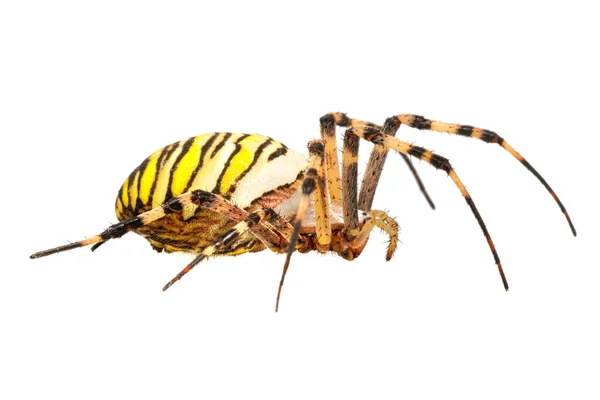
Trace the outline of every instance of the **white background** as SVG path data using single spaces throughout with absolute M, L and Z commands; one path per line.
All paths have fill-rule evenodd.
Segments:
M 63 398 L 208 398 L 596 398 L 600 397 L 598 254 L 597 166 L 599 89 L 598 24 L 589 2 L 497 4 L 387 4 L 342 2 L 292 6 L 281 2 L 207 3 L 125 2 L 20 2 L 0 6 L 0 127 L 2 134 L 2 254 L 0 272 L 0 397 L 4 399 Z M 402 243 L 391 263 L 384 263 L 385 237 L 376 231 L 363 255 L 351 264 L 331 255 L 294 255 L 278 315 L 272 311 L 284 257 L 267 252 L 204 262 L 165 294 L 159 289 L 188 262 L 189 256 L 156 254 L 142 238 L 132 234 L 101 247 L 95 254 L 83 248 L 43 259 L 29 260 L 30 253 L 96 234 L 115 221 L 113 206 L 117 190 L 130 171 L 155 149 L 195 134 L 217 131 L 260 132 L 299 150 L 319 134 L 318 117 L 329 111 L 344 111 L 353 117 L 379 122 L 396 113 L 416 113 L 440 120 L 470 124 L 498 131 L 546 177 L 568 208 L 580 235 L 574 239 L 552 198 L 528 171 L 499 147 L 439 133 L 401 129 L 398 136 L 449 156 L 483 215 L 500 253 L 512 290 L 505 294 L 482 233 L 452 181 L 423 162 L 415 162 L 438 208 L 430 211 L 399 156 L 390 157 L 375 204 L 399 219 Z M 365 165 L 369 145 L 361 146 Z

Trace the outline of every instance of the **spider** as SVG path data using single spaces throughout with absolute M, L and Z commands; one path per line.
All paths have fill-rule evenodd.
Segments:
M 522 164 L 541 182 L 557 203 L 575 236 L 576 231 L 563 204 L 544 178 L 512 147 L 501 137 L 490 130 L 430 120 L 418 115 L 404 114 L 388 118 L 382 126 L 350 118 L 345 113 L 335 112 L 324 115 L 320 120 L 321 139 L 308 142 L 309 159 L 271 138 L 255 134 L 236 134 L 225 132 L 205 134 L 174 143 L 153 153 L 132 172 L 119 190 L 115 205 L 118 222 L 99 234 L 80 241 L 35 253 L 29 257 L 37 258 L 88 245 L 94 250 L 107 241 L 133 231 L 145 237 L 156 251 L 196 253 L 195 258 L 178 274 L 162 288 L 166 290 L 204 259 L 214 255 L 235 255 L 267 249 L 286 254 L 275 307 L 278 311 L 281 292 L 293 252 L 333 252 L 350 261 L 359 256 L 367 244 L 371 231 L 377 226 L 390 237 L 385 260 L 390 261 L 397 247 L 399 226 L 397 222 L 383 211 L 372 209 L 373 200 L 388 151 L 393 150 L 402 155 L 431 207 L 434 206 L 408 156 L 420 159 L 447 173 L 457 187 L 476 219 L 485 237 L 506 290 L 509 286 L 493 241 L 472 198 L 447 159 L 424 148 L 396 139 L 395 134 L 401 125 L 473 138 L 501 146 Z M 374 144 L 359 193 L 357 179 L 358 149 L 360 138 Z M 341 173 L 337 153 L 336 126 L 345 128 Z

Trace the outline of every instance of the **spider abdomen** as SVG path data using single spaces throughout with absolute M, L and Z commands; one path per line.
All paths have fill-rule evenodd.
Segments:
M 297 180 L 306 166 L 305 156 L 268 137 L 256 134 L 237 134 L 221 132 L 201 135 L 177 142 L 157 150 L 132 171 L 120 189 L 116 201 L 116 216 L 122 221 L 149 210 L 158 207 L 171 199 L 184 193 L 199 189 L 216 194 L 245 209 L 253 202 L 269 193 L 265 198 L 271 201 L 273 208 L 286 199 L 286 195 L 273 197 L 272 192 L 280 192 Z M 170 251 L 193 251 L 203 247 L 235 224 L 230 219 L 210 210 L 199 210 L 191 203 L 185 208 L 183 213 L 170 216 L 159 223 L 151 224 L 135 231 L 150 240 L 154 247 L 159 250 L 165 248 Z M 251 239 L 252 235 L 248 234 L 246 238 Z

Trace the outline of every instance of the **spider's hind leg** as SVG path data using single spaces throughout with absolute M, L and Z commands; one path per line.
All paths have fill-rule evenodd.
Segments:
M 29 257 L 34 259 L 77 248 L 92 245 L 93 251 L 108 240 L 119 238 L 127 233 L 156 221 L 171 213 L 182 212 L 189 207 L 198 207 L 214 211 L 236 222 L 240 222 L 248 217 L 249 213 L 221 197 L 212 193 L 201 190 L 195 190 L 170 199 L 160 206 L 110 226 L 102 233 L 80 241 L 34 253 Z M 287 247 L 289 235 L 278 234 L 268 227 L 262 224 L 258 224 L 252 228 L 253 233 L 270 249 L 278 252 L 281 247 Z M 277 216 L 273 221 L 278 221 L 281 217 Z
M 212 245 L 208 246 L 178 274 L 161 289 L 165 291 L 197 265 L 202 260 L 214 254 L 220 250 L 228 247 L 243 234 L 247 232 L 255 226 L 261 223 L 263 220 L 268 221 L 275 215 L 275 212 L 269 209 L 261 209 L 248 215 L 245 219 L 237 224 L 231 229 L 216 239 Z
M 371 210 L 376 191 L 388 153 L 387 149 L 383 146 L 375 144 L 370 155 L 361 186 L 358 201 L 358 207 L 362 210 L 368 211 Z M 422 194 L 428 203 L 431 209 L 435 210 L 435 205 L 424 185 L 409 156 L 399 153 L 411 172 Z M 381 128 L 383 133 L 391 136 L 395 136 L 400 126 L 401 125 L 390 123 L 389 118 Z
M 350 128 L 360 126 L 378 127 L 378 125 L 365 121 L 349 118 L 345 113 L 333 112 L 325 115 L 320 119 L 321 137 L 325 144 L 325 166 L 331 202 L 341 204 L 342 200 L 342 193 L 340 171 L 337 150 L 337 142 L 335 130 L 335 126 Z M 367 211 L 371 210 L 376 188 L 387 156 L 387 151 L 381 146 L 375 145 L 371 153 L 362 184 L 358 201 L 358 208 Z M 431 208 L 436 208 L 411 160 L 408 156 L 401 154 L 418 186 Z M 382 128 L 386 134 L 394 136 L 399 126 L 385 124 Z

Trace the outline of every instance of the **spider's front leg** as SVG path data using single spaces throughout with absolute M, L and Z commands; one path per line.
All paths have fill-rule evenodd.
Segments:
M 349 118 L 346 114 L 339 112 L 325 114 L 320 120 L 321 137 L 325 144 L 325 166 L 331 203 L 341 204 L 343 196 L 337 151 L 337 144 L 335 126 L 350 128 L 361 126 L 380 127 L 370 122 Z M 387 156 L 387 151 L 383 146 L 375 145 L 369 159 L 358 199 L 358 207 L 362 210 L 367 211 L 371 210 L 376 188 Z M 420 190 L 433 210 L 435 206 L 428 193 L 410 158 L 406 154 L 401 154 Z M 400 125 L 385 124 L 382 129 L 387 134 L 394 136 Z
M 384 212 L 379 210 L 367 211 L 370 218 L 361 227 L 358 216 L 360 201 L 357 202 L 358 180 L 358 155 L 360 137 L 353 134 L 346 134 L 344 138 L 342 169 L 342 181 L 344 229 L 339 235 L 343 237 L 341 243 L 335 243 L 340 247 L 332 249 L 346 259 L 351 260 L 360 255 L 366 244 L 372 229 L 376 226 L 385 231 L 391 237 L 385 260 L 390 260 L 397 246 L 399 229 L 396 221 Z M 383 167 L 384 158 L 377 167 Z M 376 130 L 380 128 L 376 126 L 369 125 Z M 374 193 L 377 182 L 370 193 Z M 387 151 L 385 147 L 379 146 Z
M 351 240 L 347 239 L 344 230 L 340 231 L 338 236 L 334 238 L 331 249 L 337 253 L 346 260 L 351 261 L 359 256 L 366 246 L 370 235 L 375 227 L 379 228 L 389 236 L 389 240 L 385 258 L 387 262 L 391 259 L 397 247 L 399 239 L 399 226 L 395 219 L 391 217 L 381 210 L 373 210 L 365 212 L 367 216 L 362 223 L 357 235 Z
M 565 207 L 557 195 L 547 182 L 535 168 L 518 152 L 504 140 L 501 136 L 494 132 L 489 130 L 475 127 L 468 125 L 464 125 L 431 120 L 419 115 L 407 114 L 400 114 L 387 119 L 385 124 L 398 127 L 402 124 L 421 130 L 428 130 L 473 138 L 480 140 L 487 143 L 496 143 L 509 153 L 534 175 L 552 196 L 564 215 L 574 236 L 576 236 L 576 230 Z
M 400 153 L 412 156 L 420 159 L 430 164 L 437 169 L 445 171 L 451 178 L 461 193 L 475 217 L 487 241 L 493 256 L 502 280 L 505 290 L 509 288 L 499 257 L 494 244 L 485 224 L 469 193 L 450 164 L 449 160 L 426 149 L 400 140 L 396 138 L 382 133 L 379 127 L 362 126 L 346 130 L 346 134 L 351 136 L 355 135 L 369 141 L 383 146 L 388 149 L 392 149 Z

